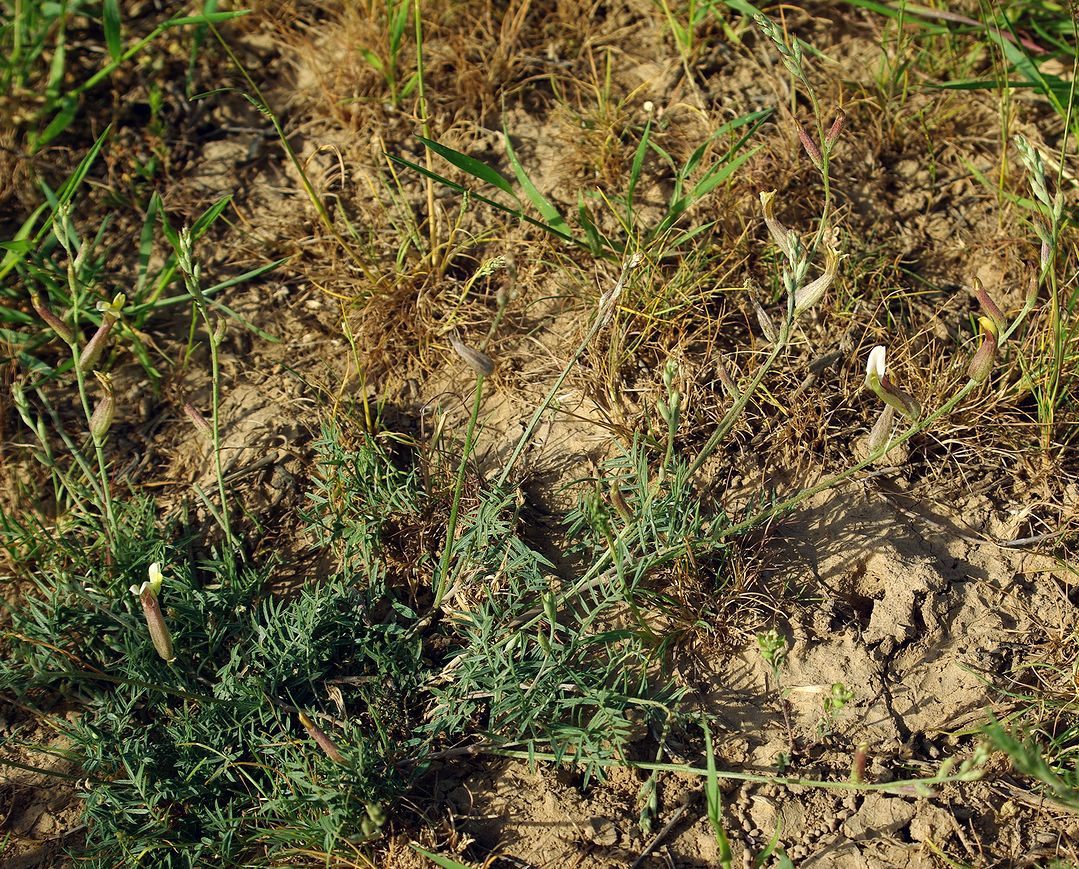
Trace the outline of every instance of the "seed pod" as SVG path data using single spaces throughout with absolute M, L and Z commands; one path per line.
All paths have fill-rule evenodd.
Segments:
M 774 212 L 773 200 L 776 195 L 776 191 L 762 192 L 759 195 L 764 215 L 765 222 L 773 241 L 789 259 L 793 259 L 793 249 L 787 228 L 775 217 Z
M 309 736 L 314 740 L 331 760 L 337 763 L 344 763 L 345 759 L 333 740 L 312 721 L 302 710 L 297 710 L 300 722 Z
M 493 373 L 495 366 L 493 360 L 487 355 L 464 344 L 454 335 L 450 335 L 450 342 L 454 350 L 461 359 L 472 368 L 478 376 L 487 377 Z
M 765 338 L 771 343 L 775 343 L 778 335 L 775 325 L 771 318 L 757 300 L 752 300 L 758 323 Z
M 886 404 L 870 432 L 867 442 L 867 451 L 871 454 L 875 453 L 884 448 L 890 438 L 894 421 L 895 407 Z
M 728 393 L 733 399 L 737 399 L 740 394 L 738 389 L 723 357 L 717 355 L 715 363 L 717 376 L 721 383 Z

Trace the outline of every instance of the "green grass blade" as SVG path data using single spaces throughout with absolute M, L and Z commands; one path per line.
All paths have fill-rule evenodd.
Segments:
M 193 223 L 191 228 L 192 240 L 198 240 L 206 231 L 220 216 L 225 209 L 231 202 L 232 198 L 232 194 L 226 194 L 204 211 Z
M 118 0 L 102 0 L 102 21 L 107 50 L 113 60 L 119 60 L 123 52 L 121 15 Z
M 707 723 L 702 720 L 701 724 L 705 738 L 706 779 L 705 790 L 708 819 L 714 833 L 719 851 L 718 860 L 721 867 L 728 869 L 732 866 L 733 854 L 723 823 L 722 814 L 722 799 L 719 786 L 711 733 Z
M 717 164 L 699 181 L 689 193 L 670 205 L 668 213 L 657 229 L 658 235 L 671 227 L 686 210 L 726 180 L 760 149 L 759 145 L 726 163 Z
M 482 161 L 421 136 L 416 136 L 424 145 L 455 166 L 468 174 L 485 182 L 501 190 L 509 195 L 519 204 L 519 200 L 510 182 L 497 171 Z
M 432 853 L 415 844 L 411 844 L 412 849 L 432 862 L 443 869 L 474 869 L 466 864 L 461 863 L 451 858 Z
M 509 134 L 503 124 L 503 139 L 509 160 L 517 178 L 518 182 L 528 198 L 542 216 L 544 220 L 560 234 L 572 238 L 572 231 L 558 210 L 535 186 L 517 157 L 512 145 Z
M 138 260 L 136 286 L 132 301 L 136 302 L 142 299 L 147 283 L 149 275 L 149 264 L 152 256 L 157 216 L 161 203 L 159 195 L 155 192 L 150 199 L 140 233 L 138 253 Z
M 560 230 L 553 226 L 531 217 L 521 210 L 512 208 L 504 204 L 476 192 L 420 165 L 401 157 L 394 155 L 387 155 L 394 163 L 408 168 L 442 184 L 455 191 L 469 195 L 473 199 L 560 237 L 583 247 L 589 246 L 571 234 Z
M 627 221 L 632 225 L 633 205 L 634 194 L 641 172 L 645 156 L 649 147 L 650 135 L 652 124 L 652 117 L 649 115 L 632 163 L 628 183 L 626 197 Z

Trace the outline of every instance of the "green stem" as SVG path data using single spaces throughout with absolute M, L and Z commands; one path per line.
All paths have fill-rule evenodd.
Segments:
M 874 783 L 855 783 L 848 780 L 833 781 L 718 770 L 713 773 L 717 778 L 729 780 L 769 784 L 787 787 L 804 787 L 820 789 L 862 792 L 877 792 L 909 794 L 911 790 L 949 783 L 975 781 L 982 777 L 982 771 L 976 767 L 969 770 L 919 779 L 911 779 Z M 488 753 L 499 756 L 532 761 L 536 760 L 553 763 L 585 763 L 608 767 L 628 767 L 648 771 L 664 771 L 706 777 L 710 774 L 708 770 L 683 764 L 626 760 L 617 758 L 591 757 L 578 757 L 567 754 L 557 755 L 549 753 L 500 749 L 488 749 Z
M 468 425 L 466 430 L 462 456 L 458 469 L 452 503 L 446 533 L 446 538 L 438 569 L 435 595 L 431 610 L 437 611 L 449 586 L 450 572 L 450 562 L 452 558 L 461 497 L 475 430 L 481 405 L 484 379 L 483 374 L 477 374 L 474 400 Z
M 610 306 L 615 305 L 630 271 L 635 264 L 635 257 L 630 257 L 623 265 L 618 281 L 608 297 L 607 304 L 598 309 L 591 326 L 574 353 L 534 412 L 495 484 L 496 489 L 503 488 L 513 468 L 531 439 L 543 415 L 561 389 L 574 365 L 579 361 L 592 341 L 607 323 Z
M 211 359 L 211 373 L 212 377 L 211 392 L 212 407 L 211 412 L 212 437 L 215 466 L 221 509 L 222 526 L 228 543 L 231 547 L 236 548 L 236 541 L 232 533 L 221 456 L 220 421 L 220 382 L 218 338 L 211 330 L 211 323 L 208 312 L 203 309 L 203 315 L 209 335 Z
M 782 330 L 766 360 L 758 369 L 751 381 L 738 397 L 689 468 L 687 473 L 689 478 L 693 477 L 710 457 L 735 424 L 738 418 L 780 354 L 787 345 L 793 324 L 793 293 L 788 306 L 788 314 Z
M 238 549 L 237 542 L 232 532 L 221 455 L 220 418 L 220 372 L 219 349 L 220 336 L 216 334 L 207 299 L 200 286 L 194 272 L 197 271 L 191 261 L 191 251 L 187 250 L 188 264 L 191 270 L 183 269 L 185 285 L 201 318 L 206 329 L 209 343 L 211 366 L 211 437 L 215 471 L 219 496 L 221 502 L 220 521 L 227 543 L 232 549 Z
M 116 524 L 113 509 L 108 472 L 102 443 L 91 435 L 95 453 L 100 484 L 102 502 L 106 523 L 106 532 L 111 548 L 115 541 L 116 533 Z M 76 336 L 70 343 L 78 391 L 89 434 L 93 415 L 93 411 L 86 386 L 86 378 L 80 364 L 81 353 Z M 72 302 L 72 312 L 73 320 L 77 325 L 79 321 L 79 296 L 78 283 L 74 265 L 73 252 L 69 249 L 68 254 L 67 280 Z

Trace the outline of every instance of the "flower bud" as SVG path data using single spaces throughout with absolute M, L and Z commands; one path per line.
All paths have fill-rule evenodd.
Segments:
M 798 137 L 804 149 L 818 170 L 822 169 L 823 165 L 823 159 L 819 147 L 813 140 L 802 126 L 798 123 L 797 128 Z
M 114 419 L 115 403 L 110 375 L 94 372 L 102 388 L 104 395 L 93 411 L 90 422 L 90 434 L 96 444 L 101 444 L 105 439 Z
M 31 302 L 35 311 L 43 321 L 53 329 L 53 331 L 69 344 L 73 342 L 74 338 L 72 330 L 53 312 L 48 308 L 36 292 L 31 297 Z
M 488 377 L 493 373 L 495 368 L 493 360 L 487 355 L 464 344 L 454 335 L 450 335 L 450 343 L 457 354 L 479 377 Z
M 850 780 L 853 784 L 862 784 L 865 780 L 865 775 L 868 758 L 868 745 L 863 742 L 858 745 L 855 750 L 852 765 Z
M 846 120 L 846 114 L 840 109 L 833 123 L 825 138 L 825 149 L 830 152 L 834 146 L 845 126 Z
M 996 327 L 992 320 L 984 316 L 979 318 L 982 336 L 982 342 L 978 350 L 972 358 L 968 371 L 968 377 L 977 383 L 982 383 L 987 379 L 993 368 L 997 354 L 998 344 Z
M 143 582 L 141 586 L 132 585 L 129 590 L 139 597 L 153 645 L 159 656 L 168 663 L 172 663 L 176 657 L 173 646 L 171 635 L 162 613 L 158 599 L 163 580 L 159 563 L 155 562 L 148 569 L 148 580 Z
M 330 759 L 337 763 L 345 763 L 345 758 L 333 740 L 306 715 L 302 710 L 297 710 L 300 722 L 309 736 L 313 739 Z
M 1007 321 L 1003 313 L 986 291 L 979 280 L 975 277 L 975 294 L 984 312 L 991 321 L 995 330 L 996 338 L 1007 328 Z
M 679 367 L 676 359 L 670 358 L 665 365 L 662 374 L 663 383 L 668 392 L 672 391 L 677 379 L 679 372 Z

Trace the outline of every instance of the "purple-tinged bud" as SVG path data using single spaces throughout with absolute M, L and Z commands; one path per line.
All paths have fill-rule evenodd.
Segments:
M 168 663 L 172 663 L 176 657 L 173 646 L 171 635 L 162 613 L 158 599 L 163 580 L 160 564 L 155 561 L 148 569 L 149 579 L 140 586 L 131 585 L 130 591 L 139 597 L 153 645 L 160 657 Z
M 609 491 L 611 502 L 622 519 L 629 523 L 633 523 L 634 517 L 632 512 L 622 493 L 621 486 L 617 480 L 612 479 L 609 485 Z
M 191 402 L 185 402 L 183 406 L 183 411 L 195 428 L 209 440 L 212 442 L 213 438 L 213 432 L 209 423 Z
M 336 763 L 344 763 L 345 759 L 338 747 L 330 737 L 314 723 L 310 717 L 299 709 L 298 714 L 300 722 L 311 739 L 315 741 L 327 756 Z
M 846 121 L 846 114 L 840 109 L 831 127 L 826 136 L 824 145 L 827 152 L 831 151 L 842 132 L 845 127 Z
M 967 372 L 970 379 L 977 383 L 982 383 L 988 378 L 994 366 L 998 347 L 998 335 L 995 324 L 990 318 L 984 316 L 979 318 L 979 324 L 981 328 L 982 342 L 972 359 Z
M 1048 241 L 1043 239 L 1041 243 L 1040 254 L 1040 266 L 1042 274 L 1045 274 L 1049 269 L 1052 259 L 1052 246 Z
M 975 277 L 975 294 L 985 314 L 992 321 L 997 338 L 1007 327 L 1007 321 L 1003 313 L 986 291 L 979 280 Z
M 104 393 L 102 398 L 93 411 L 90 422 L 90 434 L 96 444 L 101 444 L 105 439 L 111 427 L 114 418 L 115 404 L 111 379 L 109 375 L 94 371 Z
M 799 123 L 797 127 L 798 136 L 804 149 L 818 170 L 823 168 L 823 159 L 819 147 Z
M 53 329 L 53 331 L 69 344 L 73 342 L 74 338 L 72 330 L 53 312 L 47 307 L 39 295 L 35 293 L 31 297 L 31 302 L 35 311 L 44 322 Z
M 455 352 L 478 376 L 487 377 L 493 373 L 495 368 L 493 360 L 489 356 L 466 345 L 454 335 L 450 335 L 450 342 Z

